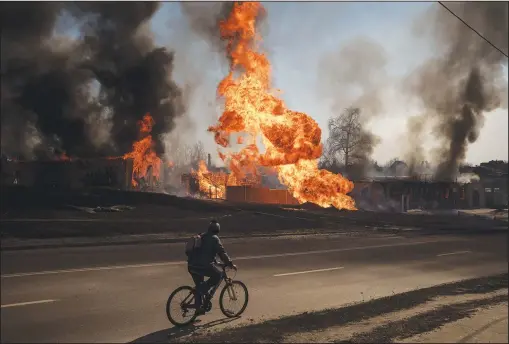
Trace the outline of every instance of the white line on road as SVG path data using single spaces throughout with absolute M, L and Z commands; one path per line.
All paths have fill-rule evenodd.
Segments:
M 342 269 L 345 267 L 333 267 L 335 268 L 331 268 L 312 270 L 305 271 L 286 273 L 272 275 L 275 277 L 287 276 L 303 274 L 319 272 L 331 271 L 336 270 Z
M 462 254 L 471 253 L 471 251 L 459 251 L 455 252 L 453 252 L 447 253 L 439 254 L 436 256 L 446 256 L 451 255 Z
M 166 219 L 102 219 L 78 218 L 74 218 L 60 219 L 62 218 L 44 219 L 28 218 L 22 219 L 15 218 L 11 219 L 1 219 L 0 223 L 7 222 L 70 222 L 86 222 L 109 223 L 166 223 L 169 221 Z M 208 217 L 185 217 L 183 218 L 175 218 L 171 221 L 198 220 L 211 219 Z
M 126 265 L 116 266 L 94 267 L 90 268 L 68 269 L 61 270 L 43 271 L 37 272 L 21 273 L 1 275 L 1 278 L 23 277 L 27 276 L 48 275 L 65 273 L 82 272 L 95 271 L 110 270 L 132 268 L 153 267 L 157 266 L 180 265 L 186 263 L 182 261 L 178 261 L 174 262 L 168 262 L 154 263 L 142 264 Z
M 245 257 L 235 258 L 235 260 L 248 260 L 270 258 L 285 257 L 292 256 L 296 256 L 314 254 L 328 253 L 339 252 L 353 251 L 371 249 L 390 247 L 406 246 L 410 246 L 426 244 L 440 242 L 444 242 L 444 240 L 436 239 L 438 240 L 422 241 L 410 243 L 399 243 L 378 245 L 366 246 L 355 247 L 323 250 L 307 251 L 290 253 L 274 254 L 254 256 L 249 256 Z
M 48 300 L 43 300 L 26 302 L 9 304 L 3 305 L 0 306 L 0 308 L 18 307 L 21 306 L 31 305 L 38 304 L 49 303 L 59 301 L 57 300 L 50 299 Z
M 235 261 L 242 260 L 248 260 L 272 258 L 296 256 L 327 253 L 374 249 L 387 247 L 410 246 L 421 245 L 439 242 L 445 242 L 450 240 L 436 239 L 438 240 L 423 241 L 408 243 L 399 243 L 378 245 L 343 248 L 323 250 L 307 251 L 275 254 L 252 256 L 238 257 L 234 259 Z M 161 266 L 169 266 L 186 264 L 186 261 L 175 261 L 171 262 L 165 262 L 141 264 L 110 266 L 85 268 L 58 270 L 22 273 L 6 274 L 0 276 L 2 278 L 8 278 L 32 276 L 59 274 L 64 273 L 83 272 L 109 270 L 133 268 L 137 268 Z

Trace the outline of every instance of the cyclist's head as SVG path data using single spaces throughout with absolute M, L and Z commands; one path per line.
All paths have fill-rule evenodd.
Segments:
M 220 224 L 216 221 L 218 220 L 213 219 L 210 223 L 208 229 L 208 231 L 212 233 L 213 234 L 218 234 L 220 231 Z

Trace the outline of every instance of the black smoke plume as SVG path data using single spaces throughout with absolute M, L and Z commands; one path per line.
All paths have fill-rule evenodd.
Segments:
M 459 165 L 464 161 L 468 145 L 476 141 L 483 124 L 485 113 L 506 105 L 503 100 L 507 98 L 507 82 L 503 78 L 503 64 L 507 65 L 507 58 L 491 46 L 445 9 L 436 3 L 421 23 L 421 30 L 429 30 L 436 45 L 436 50 L 440 52 L 439 56 L 428 61 L 408 77 L 406 87 L 423 102 L 427 119 L 434 121 L 433 134 L 439 139 L 440 147 L 434 154 L 438 164 L 435 178 L 440 179 L 452 179 L 457 175 Z M 464 3 L 445 3 L 445 5 L 485 37 L 506 53 L 508 52 L 508 2 L 466 2 Z
M 51 156 L 54 151 L 65 151 L 69 156 L 89 157 L 111 155 L 121 155 L 131 150 L 132 144 L 138 137 L 137 123 L 147 111 L 152 115 L 156 123 L 153 129 L 153 136 L 158 138 L 156 150 L 161 154 L 163 147 L 158 135 L 172 130 L 174 119 L 183 113 L 180 90 L 171 78 L 173 65 L 173 53 L 155 45 L 148 24 L 160 5 L 155 2 L 130 2 L 121 4 L 114 2 L 3 2 L 1 6 L 1 92 L 2 153 L 23 158 L 43 158 Z M 77 37 L 62 36 L 55 32 L 64 29 L 73 29 Z

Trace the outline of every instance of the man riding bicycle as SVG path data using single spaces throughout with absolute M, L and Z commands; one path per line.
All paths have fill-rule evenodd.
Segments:
M 195 299 L 198 314 L 204 314 L 205 312 L 202 308 L 202 296 L 207 294 L 211 288 L 220 283 L 222 276 L 222 271 L 216 265 L 216 256 L 219 256 L 223 263 L 233 268 L 236 268 L 224 248 L 218 235 L 220 228 L 220 224 L 216 220 L 212 220 L 209 225 L 207 232 L 201 235 L 201 247 L 188 256 L 188 270 L 194 282 L 199 296 Z M 204 281 L 204 277 L 209 277 L 208 281 Z

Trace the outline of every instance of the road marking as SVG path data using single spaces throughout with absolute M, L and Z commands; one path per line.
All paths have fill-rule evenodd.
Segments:
M 105 219 L 93 219 L 81 218 L 83 219 L 76 218 L 60 219 L 62 218 L 44 219 L 38 219 L 34 218 L 22 219 L 12 218 L 14 219 L 1 219 L 0 223 L 7 222 L 70 222 L 86 222 L 109 223 L 166 223 L 169 221 L 166 219 Z M 177 218 L 171 220 L 173 221 L 207 220 L 211 217 L 186 217 L 182 218 Z
M 453 252 L 447 253 L 439 254 L 436 256 L 446 256 L 451 255 L 462 254 L 471 253 L 471 251 L 459 251 L 455 252 Z
M 235 258 L 235 260 L 249 260 L 269 258 L 273 258 L 293 256 L 297 256 L 313 254 L 353 251 L 371 249 L 390 247 L 405 246 L 409 246 L 420 245 L 439 242 L 447 242 L 443 240 L 437 239 L 438 240 L 426 241 L 422 241 L 410 243 L 399 243 L 378 245 L 343 248 L 323 250 L 309 251 L 289 253 L 275 254 L 264 255 L 254 256 L 250 256 Z
M 342 248 L 323 250 L 307 251 L 275 254 L 238 257 L 234 259 L 235 261 L 242 260 L 249 260 L 273 258 L 297 256 L 317 254 L 328 253 L 354 251 L 390 247 L 422 245 L 439 242 L 446 242 L 451 240 L 436 239 L 438 240 L 423 241 L 408 243 L 400 243 L 365 246 Z M 0 275 L 1 278 L 9 278 L 56 274 L 80 272 L 98 271 L 133 268 L 137 268 L 161 266 L 170 266 L 188 264 L 184 261 L 175 261 L 171 262 L 165 262 L 141 264 L 111 266 L 84 268 L 58 270 L 34 272 L 8 274 Z
M 294 216 L 288 216 L 276 214 L 274 214 L 262 212 L 253 211 L 254 214 L 277 217 L 282 218 L 288 218 L 304 220 L 309 221 L 318 221 L 318 219 L 306 218 Z
M 345 268 L 343 267 L 334 267 L 336 268 L 332 268 L 320 269 L 312 270 L 297 272 L 285 273 L 272 275 L 275 277 L 287 276 L 305 274 L 310 273 L 321 272 L 337 270 Z
M 0 308 L 6 308 L 23 306 L 30 305 L 38 304 L 49 303 L 59 301 L 57 300 L 50 299 L 48 300 L 43 300 L 26 302 L 9 304 L 3 305 L 0 306 Z
M 132 268 L 153 267 L 158 266 L 179 265 L 187 263 L 183 261 L 177 261 L 175 262 L 163 262 L 159 263 L 137 264 L 131 265 L 113 266 L 97 267 L 87 268 L 69 269 L 59 270 L 45 271 L 24 273 L 20 273 L 1 275 L 0 277 L 2 278 L 23 277 L 28 276 L 47 275 L 78 272 L 99 271 L 108 270 L 123 269 Z

